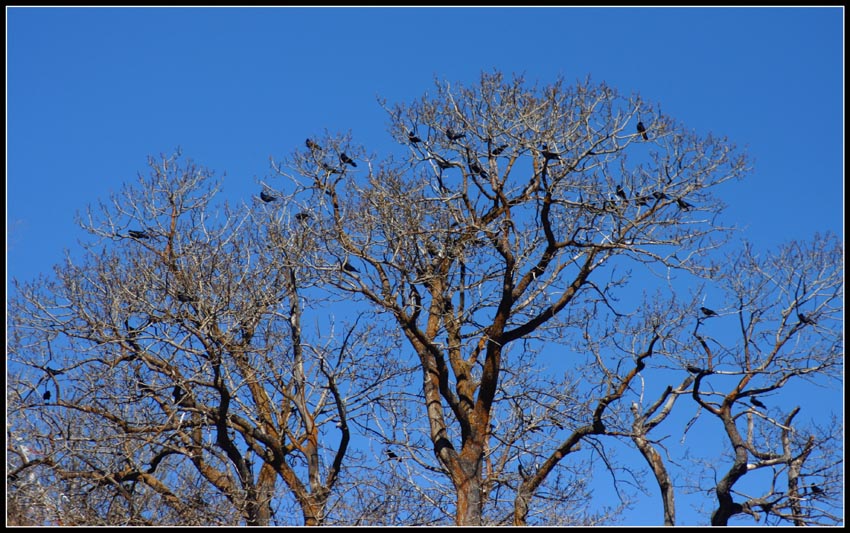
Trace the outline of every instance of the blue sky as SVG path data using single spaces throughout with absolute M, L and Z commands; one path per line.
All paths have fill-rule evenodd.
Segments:
M 185 155 L 225 176 L 224 195 L 236 202 L 258 193 L 257 179 L 269 174 L 268 156 L 280 157 L 303 144 L 304 137 L 351 130 L 355 140 L 378 152 L 393 149 L 385 130 L 389 119 L 376 101 L 409 102 L 434 88 L 434 78 L 473 84 L 483 71 L 499 70 L 545 84 L 560 75 L 572 81 L 590 76 L 628 94 L 634 91 L 698 133 L 724 135 L 751 155 L 756 167 L 747 181 L 725 185 L 726 221 L 747 229 L 741 234 L 765 249 L 790 239 L 809 239 L 817 232 L 832 231 L 843 236 L 844 159 L 843 16 L 842 8 L 276 8 L 7 8 L 7 282 L 49 272 L 81 236 L 73 217 L 146 170 L 146 156 L 181 149 Z

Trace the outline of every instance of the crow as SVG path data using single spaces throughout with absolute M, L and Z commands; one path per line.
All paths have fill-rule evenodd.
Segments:
M 306 212 L 300 212 L 296 214 L 294 218 L 299 222 L 303 222 L 313 217 L 308 213 Z
M 150 236 L 146 231 L 128 230 L 128 233 L 130 237 L 138 239 L 148 239 L 151 237 Z
M 193 302 L 197 301 L 194 297 L 188 294 L 182 292 L 178 292 L 176 296 L 177 300 L 183 303 L 186 303 Z
M 444 170 L 450 168 L 455 165 L 453 165 L 453 163 L 435 154 L 433 158 L 436 162 L 439 168 Z
M 273 196 L 269 194 L 264 191 L 261 191 L 260 196 L 261 200 L 268 203 L 277 200 L 277 197 Z
M 449 141 L 453 142 L 461 138 L 465 137 L 465 133 L 462 132 L 458 133 L 454 132 L 451 128 L 447 128 L 445 132 L 446 135 L 449 140 Z
M 343 269 L 349 272 L 355 273 L 359 273 L 359 270 L 355 267 L 351 265 L 346 261 L 342 263 L 342 267 Z
M 546 161 L 551 160 L 560 160 L 561 158 L 559 154 L 555 152 L 549 150 L 546 144 L 542 144 L 540 151 Z
M 46 389 L 42 396 L 43 400 L 46 402 L 50 400 L 51 396 L 51 391 Z
M 648 140 L 648 136 L 646 132 L 646 129 L 641 120 L 637 124 L 637 130 L 639 134 L 641 134 L 644 140 Z
M 180 404 L 185 397 L 186 393 L 179 385 L 175 385 L 172 395 L 173 395 L 173 400 L 175 404 Z
M 652 196 L 657 200 L 664 200 L 669 199 L 669 195 L 668 197 L 665 193 L 658 191 L 652 192 Z
M 616 192 L 614 193 L 625 201 L 629 200 L 628 199 L 628 197 L 621 185 L 618 184 L 616 187 Z
M 386 449 L 385 453 L 388 459 L 393 460 L 401 461 L 401 458 L 390 449 Z
M 323 169 L 331 174 L 341 174 L 341 169 L 337 168 L 325 163 L 321 163 L 321 166 Z
M 695 207 L 691 204 L 687 202 L 682 198 L 677 198 L 676 202 L 678 206 L 681 210 L 688 211 L 691 207 Z
M 717 313 L 711 309 L 704 307 L 700 307 L 701 312 L 707 317 L 716 316 L 717 316 Z
M 469 168 L 471 172 L 478 174 L 485 179 L 489 179 L 489 175 L 481 166 L 477 160 L 471 159 L 469 161 Z
M 648 204 L 647 198 L 645 197 L 640 196 L 635 198 L 635 204 L 641 206 L 647 206 Z
M 307 148 L 311 150 L 321 150 L 321 146 L 316 143 L 309 138 L 307 138 L 305 142 Z
M 766 405 L 761 402 L 754 396 L 750 397 L 750 401 L 754 406 L 759 408 L 766 409 Z
M 686 370 L 691 373 L 698 374 L 703 373 L 703 369 L 693 365 L 686 365 Z
M 815 325 L 816 321 L 813 319 L 802 313 L 798 312 L 797 315 L 799 322 L 803 324 L 811 325 Z
M 417 136 L 411 131 L 409 131 L 408 134 L 408 139 L 411 144 L 415 144 L 423 141 L 422 140 L 422 139 Z
M 820 494 L 824 493 L 824 490 L 823 489 L 816 485 L 812 485 L 811 488 L 812 493 L 815 494 Z
M 492 150 L 492 154 L 496 156 L 500 155 L 508 146 L 508 144 L 502 144 Z
M 347 164 L 353 167 L 357 166 L 356 162 L 353 160 L 343 152 L 343 153 L 340 154 L 339 158 L 342 164 Z

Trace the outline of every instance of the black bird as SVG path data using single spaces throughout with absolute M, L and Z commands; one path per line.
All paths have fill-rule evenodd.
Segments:
M 309 138 L 307 138 L 305 142 L 307 148 L 311 150 L 321 150 L 321 146 L 316 143 Z
M 151 237 L 150 236 L 146 231 L 128 230 L 128 233 L 130 237 L 138 239 L 148 239 Z
M 635 198 L 635 204 L 641 206 L 646 206 L 648 205 L 647 198 L 645 197 L 640 196 Z
M 439 168 L 444 170 L 450 168 L 455 165 L 451 162 L 447 160 L 446 160 L 439 156 L 435 154 L 433 158 L 436 162 Z
M 693 365 L 686 365 L 686 370 L 691 373 L 698 374 L 703 373 L 703 369 L 700 368 Z
M 51 397 L 51 392 L 50 390 L 46 390 L 43 394 L 42 397 L 45 402 L 49 401 Z
M 561 158 L 559 154 L 555 152 L 550 151 L 545 144 L 541 146 L 540 151 L 546 161 L 551 160 L 560 160 Z
M 816 321 L 813 319 L 802 313 L 797 312 L 797 315 L 799 322 L 803 324 L 811 325 L 815 325 Z
M 277 197 L 273 196 L 269 194 L 264 191 L 261 191 L 260 196 L 261 200 L 268 203 L 277 200 Z
M 618 184 L 616 187 L 616 192 L 614 193 L 625 201 L 629 200 L 628 199 L 628 197 L 621 185 Z
M 816 485 L 812 485 L 811 488 L 812 493 L 815 494 L 820 494 L 824 493 L 824 490 L 820 488 L 820 487 Z
M 411 144 L 415 144 L 423 141 L 422 140 L 421 138 L 420 138 L 411 131 L 409 131 L 408 134 L 408 139 Z
M 662 200 L 669 199 L 669 195 L 668 197 L 665 193 L 658 191 L 652 192 L 652 196 L 657 200 Z
M 385 453 L 388 459 L 392 460 L 396 460 L 400 461 L 401 459 L 390 449 L 386 449 Z
M 449 140 L 449 141 L 453 142 L 461 138 L 465 137 L 465 133 L 462 133 L 464 132 L 458 133 L 454 132 L 451 128 L 447 128 L 445 132 L 446 135 Z
M 766 409 L 766 405 L 761 402 L 754 396 L 750 397 L 750 401 L 754 406 L 759 408 Z
M 497 156 L 501 154 L 508 146 L 508 144 L 503 144 L 499 146 L 492 150 L 492 154 Z
M 677 198 L 676 202 L 678 206 L 681 210 L 688 211 L 691 207 L 695 207 L 691 204 L 687 202 L 682 198 Z
M 641 120 L 637 124 L 637 130 L 642 136 L 644 140 L 648 140 L 648 136 L 646 132 L 646 129 Z
M 471 172 L 478 174 L 485 179 L 489 179 L 489 175 L 481 166 L 477 160 L 470 159 L 469 164 L 469 168 Z
M 194 297 L 188 294 L 182 292 L 178 292 L 176 296 L 178 301 L 179 301 L 183 303 L 195 302 L 196 300 Z
M 321 166 L 323 169 L 331 174 L 340 174 L 341 170 L 326 163 L 321 163 Z
M 347 164 L 353 167 L 357 166 L 356 162 L 353 160 L 343 152 L 343 153 L 340 154 L 339 158 L 342 164 Z
M 706 317 L 717 316 L 717 313 L 711 309 L 704 307 L 700 307 L 700 310 Z
M 300 212 L 295 215 L 295 219 L 300 222 L 303 222 L 311 218 L 310 214 L 306 212 Z
M 186 393 L 179 385 L 175 385 L 172 395 L 173 395 L 173 399 L 175 404 L 180 404 L 185 397 Z
M 350 264 L 346 261 L 342 263 L 342 267 L 343 269 L 349 272 L 355 273 L 359 273 L 359 270 L 355 267 Z

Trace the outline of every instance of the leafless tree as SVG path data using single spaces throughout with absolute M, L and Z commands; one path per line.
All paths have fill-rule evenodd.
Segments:
M 570 88 L 560 80 L 550 87 L 528 87 L 520 77 L 507 82 L 497 73 L 483 75 L 479 85 L 461 88 L 439 83 L 436 96 L 389 109 L 392 135 L 408 148 L 405 157 L 379 161 L 345 136 L 316 139 L 274 167 L 295 184 L 296 191 L 312 208 L 315 230 L 326 247 L 313 261 L 316 268 L 353 265 L 357 271 L 337 267 L 341 275 L 332 282 L 340 290 L 358 294 L 392 317 L 420 361 L 430 446 L 456 493 L 455 523 L 459 525 L 482 525 L 488 498 L 484 465 L 494 437 L 491 427 L 503 375 L 505 350 L 516 342 L 553 340 L 578 327 L 594 306 L 605 305 L 628 277 L 614 277 L 617 265 L 635 264 L 705 275 L 702 257 L 721 243 L 726 230 L 715 221 L 722 205 L 712 192 L 718 185 L 746 174 L 747 163 L 725 139 L 693 135 L 638 97 L 623 97 L 606 85 L 586 82 Z M 587 423 L 569 433 L 544 464 L 516 492 L 515 524 L 526 524 L 527 499 L 582 440 L 604 433 L 603 416 L 620 391 L 616 388 L 593 402 L 585 402 Z M 364 163 L 355 169 L 338 163 L 342 151 Z M 639 119 L 646 127 L 647 141 L 635 127 Z
M 10 310 L 14 318 L 9 354 L 20 370 L 14 381 L 10 406 L 10 443 L 39 450 L 37 458 L 20 455 L 10 466 L 20 478 L 35 460 L 52 482 L 82 494 L 92 511 L 76 523 L 237 524 L 266 525 L 272 522 L 272 499 L 281 497 L 277 482 L 282 480 L 305 525 L 322 524 L 329 497 L 336 488 L 351 438 L 350 425 L 396 370 L 372 355 L 388 348 L 380 342 L 363 343 L 367 337 L 381 338 L 375 325 L 363 321 L 304 329 L 302 322 L 321 300 L 303 295 L 314 288 L 318 278 L 300 260 L 314 246 L 299 219 L 286 209 L 257 200 L 241 209 L 213 211 L 217 186 L 211 173 L 174 155 L 150 161 L 151 174 L 86 214 L 82 224 L 96 239 L 86 244 L 82 259 L 69 258 L 56 271 L 56 277 L 18 285 Z

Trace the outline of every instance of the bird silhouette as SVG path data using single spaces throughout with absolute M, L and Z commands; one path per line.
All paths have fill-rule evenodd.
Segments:
M 503 144 L 493 149 L 491 153 L 497 156 L 501 154 L 509 145 L 507 144 Z
M 342 164 L 347 164 L 353 167 L 357 167 L 357 163 L 353 160 L 343 152 L 342 152 L 339 157 L 340 160 Z
M 691 373 L 698 374 L 703 373 L 703 369 L 693 365 L 686 365 L 686 370 Z
M 415 144 L 423 141 L 422 140 L 421 138 L 420 138 L 411 131 L 409 131 L 408 134 L 408 139 L 411 144 Z
M 323 169 L 331 174 L 340 174 L 342 171 L 338 168 L 332 166 L 326 163 L 321 163 L 321 166 Z
M 617 184 L 615 194 L 619 197 L 626 201 L 628 200 L 628 197 L 621 185 Z
M 478 174 L 485 179 L 489 179 L 488 173 L 483 169 L 478 161 L 474 159 L 469 159 L 469 168 L 472 173 Z
M 277 200 L 277 197 L 273 196 L 269 194 L 264 191 L 261 191 L 260 196 L 261 200 L 268 203 Z
M 146 231 L 128 230 L 128 233 L 130 237 L 138 239 L 148 239 L 151 237 L 150 236 Z
M 391 450 L 392 449 L 386 449 L 385 453 L 388 459 L 392 460 L 396 460 L 400 461 L 401 460 L 398 455 Z
M 436 162 L 439 168 L 444 170 L 452 167 L 454 164 L 438 155 L 433 154 L 433 158 Z
M 669 195 L 668 197 L 665 193 L 658 191 L 652 192 L 652 196 L 657 200 L 662 200 L 669 199 Z
M 692 207 L 695 207 L 691 204 L 687 202 L 682 198 L 678 198 L 676 201 L 678 207 L 682 210 L 687 211 Z
M 812 485 L 811 488 L 812 493 L 815 494 L 820 494 L 824 493 L 824 490 L 823 489 L 816 485 Z
M 648 202 L 646 197 L 638 196 L 639 197 L 635 197 L 635 204 L 641 206 L 647 206 Z
M 173 397 L 174 404 L 180 404 L 180 403 L 186 395 L 185 391 L 178 385 L 175 385 L 172 393 Z
M 754 396 L 750 397 L 750 401 L 754 406 L 759 408 L 766 409 L 766 405 L 761 402 Z
M 461 138 L 465 137 L 466 134 L 462 132 L 458 133 L 453 131 L 450 127 L 445 130 L 445 133 L 449 141 L 453 142 Z
M 42 396 L 43 400 L 46 402 L 50 400 L 51 396 L 51 391 L 46 389 Z
M 346 271 L 354 273 L 359 273 L 360 271 L 355 267 L 350 264 L 346 261 L 342 263 L 342 268 Z
M 799 322 L 803 324 L 811 325 L 815 325 L 816 321 L 813 319 L 802 313 L 797 312 L 797 315 Z
M 310 214 L 306 212 L 300 212 L 296 214 L 294 218 L 299 222 L 303 222 L 311 218 Z
M 176 296 L 177 300 L 183 303 L 188 303 L 197 301 L 195 300 L 197 299 L 188 294 L 182 292 L 178 292 Z
M 711 309 L 704 307 L 700 307 L 700 310 L 706 317 L 717 316 L 717 313 Z
M 555 152 L 549 150 L 547 144 L 542 144 L 540 151 L 546 161 L 553 160 L 560 160 L 561 158 L 559 154 Z
M 637 129 L 638 133 L 642 136 L 644 140 L 648 140 L 648 136 L 646 132 L 646 129 L 641 120 L 637 124 Z
M 321 146 L 316 143 L 309 138 L 307 138 L 305 142 L 307 148 L 311 150 L 321 150 Z

